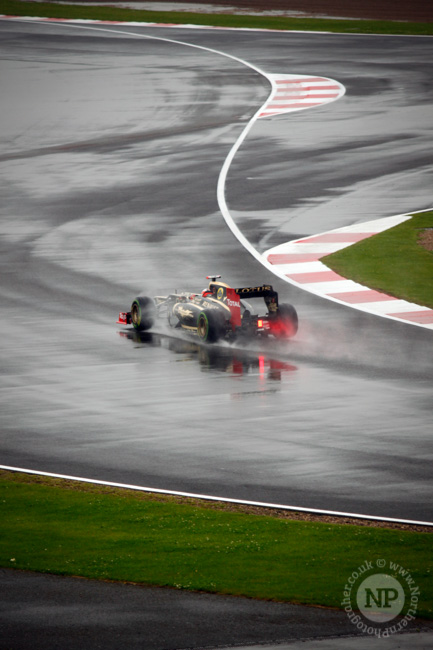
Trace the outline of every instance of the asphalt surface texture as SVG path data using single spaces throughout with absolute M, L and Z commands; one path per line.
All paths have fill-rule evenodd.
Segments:
M 160 37 L 222 51 L 272 71 L 282 68 L 336 78 L 347 86 L 347 96 L 331 107 L 257 125 L 232 167 L 227 187 L 228 202 L 239 227 L 258 249 L 292 238 L 431 205 L 431 39 L 259 34 L 127 28 L 94 29 L 2 22 L 2 143 L 1 272 L 2 419 L 1 456 L 3 464 L 113 481 L 238 498 L 431 521 L 431 332 L 353 312 L 287 286 L 259 267 L 230 234 L 219 212 L 215 194 L 218 173 L 237 135 L 268 93 L 267 81 L 241 63 L 214 53 L 154 38 Z M 353 626 L 341 612 L 107 584 L 3 571 L 3 637 L 11 647 L 76 647 L 136 647 L 163 648 L 206 647 L 354 634 Z M 301 328 L 291 344 L 208 349 L 160 330 L 138 338 L 114 326 L 118 310 L 127 309 L 134 295 L 170 292 L 175 288 L 200 289 L 211 272 L 220 272 L 234 285 L 270 282 L 299 309 Z
M 302 640 L 302 647 L 308 650 L 310 640 L 320 638 L 319 649 L 326 638 L 330 644 L 343 643 L 342 647 L 355 636 L 356 645 L 347 646 L 359 650 L 371 647 L 371 637 L 359 634 L 344 612 L 322 608 L 317 608 L 200 593 L 192 593 L 164 588 L 153 588 L 36 574 L 2 569 L 0 573 L 2 589 L 0 622 L 2 635 L 1 648 L 12 650 L 32 647 L 56 649 L 95 648 L 114 650 L 121 648 L 140 648 L 173 649 L 251 646 L 276 643 L 280 647 Z M 430 648 L 433 637 L 431 622 L 416 621 L 409 624 L 407 633 L 396 635 L 394 648 Z M 383 645 L 384 639 L 375 640 Z M 324 644 L 325 650 L 331 646 Z

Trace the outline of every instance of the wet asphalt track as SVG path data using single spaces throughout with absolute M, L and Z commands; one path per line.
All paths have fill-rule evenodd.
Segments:
M 0 22 L 2 71 L 1 118 L 1 378 L 1 464 L 154 487 L 310 507 L 431 521 L 431 425 L 432 331 L 364 315 L 304 293 L 274 278 L 242 249 L 223 222 L 216 200 L 217 177 L 231 146 L 270 91 L 265 78 L 236 61 L 182 45 L 117 33 L 116 26 L 90 31 L 69 26 Z M 331 76 L 345 85 L 348 94 L 335 104 L 257 123 L 230 170 L 226 198 L 236 223 L 260 251 L 288 239 L 431 205 L 432 39 L 149 29 L 130 27 L 123 31 L 195 43 L 240 57 L 268 71 Z M 202 289 L 205 275 L 216 272 L 235 285 L 271 282 L 299 311 L 301 326 L 296 340 L 283 345 L 209 349 L 156 332 L 139 340 L 129 338 L 114 325 L 119 309 L 127 309 L 134 295 L 161 293 L 177 288 Z
M 288 345 L 248 349 L 205 348 L 155 332 L 139 340 L 125 336 L 113 323 L 138 292 L 165 292 L 177 286 L 200 290 L 208 272 L 220 272 L 235 284 L 273 281 L 239 246 L 220 217 L 215 195 L 218 172 L 237 135 L 268 93 L 266 81 L 233 61 L 179 46 L 62 26 L 0 22 L 1 79 L 0 332 L 1 357 L 1 463 L 150 486 L 408 518 L 431 519 L 431 332 L 353 312 L 274 281 L 276 287 L 297 305 L 302 324 L 297 339 Z M 266 69 L 333 76 L 347 86 L 348 95 L 333 106 L 257 124 L 231 170 L 227 192 L 230 209 L 245 233 L 259 249 L 295 236 L 426 206 L 431 202 L 429 174 L 431 41 L 426 39 L 379 39 L 320 36 L 148 30 L 129 30 L 195 42 L 236 54 Z M 356 631 L 342 612 L 77 580 L 2 570 L 2 638 L 10 647 L 153 648 L 204 647 L 348 635 Z

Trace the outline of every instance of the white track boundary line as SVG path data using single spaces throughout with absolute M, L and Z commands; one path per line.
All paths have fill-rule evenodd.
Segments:
M 112 35 L 120 34 L 119 35 L 139 38 L 147 40 L 156 40 L 184 46 L 219 55 L 240 63 L 253 70 L 268 79 L 271 86 L 273 83 L 269 75 L 255 65 L 250 63 L 245 60 L 235 56 L 212 48 L 165 37 L 155 36 L 117 29 L 118 26 L 143 26 L 139 23 L 108 23 L 93 21 L 84 21 L 64 20 L 60 21 L 49 19 L 21 17 L 21 18 L 13 18 L 13 20 L 38 24 L 46 24 L 52 26 L 68 27 L 78 29 L 88 30 L 108 33 Z M 0 15 L 0 19 L 8 18 Z M 109 25 L 114 28 L 109 29 Z
M 148 493 L 169 495 L 170 496 L 178 496 L 209 501 L 251 506 L 265 508 L 332 516 L 401 524 L 426 526 L 433 527 L 433 522 L 392 518 L 346 512 L 300 507 L 287 505 L 256 501 L 245 500 L 178 491 L 154 488 L 86 478 L 43 471 L 4 465 L 0 465 L 0 469 L 13 472 L 81 482 L 87 484 L 126 489 Z

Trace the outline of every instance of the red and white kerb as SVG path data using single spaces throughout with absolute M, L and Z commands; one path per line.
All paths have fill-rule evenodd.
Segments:
M 319 106 L 336 100 L 343 96 L 345 92 L 344 86 L 338 82 L 328 78 L 304 75 L 281 74 L 267 74 L 273 86 L 273 91 L 266 103 L 263 106 L 258 116 L 259 118 L 263 118 L 281 114 Z
M 397 225 L 411 218 L 411 215 L 399 215 L 350 226 L 284 243 L 266 251 L 263 255 L 264 260 L 274 268 L 281 277 L 307 291 L 360 310 L 433 330 L 433 310 L 386 294 L 355 282 L 339 275 L 320 261 L 325 256 Z

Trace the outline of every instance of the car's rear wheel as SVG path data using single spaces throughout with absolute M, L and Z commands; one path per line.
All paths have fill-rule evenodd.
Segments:
M 212 310 L 204 310 L 199 314 L 197 322 L 197 333 L 199 338 L 204 342 L 211 343 L 215 343 L 224 336 L 224 323 L 219 312 Z
M 137 331 L 144 331 L 149 329 L 154 325 L 156 311 L 155 308 L 155 304 L 152 298 L 146 297 L 137 297 L 133 302 L 131 308 L 131 320 L 134 327 Z
M 278 309 L 277 316 L 272 325 L 272 333 L 279 338 L 289 338 L 294 336 L 298 330 L 298 316 L 294 307 L 290 304 L 281 304 Z

